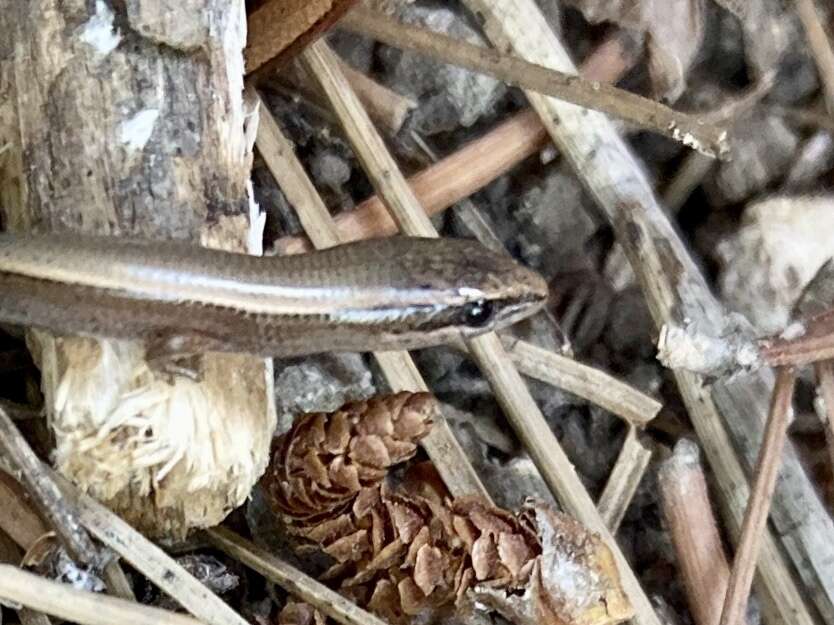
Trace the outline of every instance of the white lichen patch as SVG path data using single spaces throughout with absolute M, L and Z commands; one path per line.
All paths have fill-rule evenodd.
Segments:
M 788 341 L 796 339 L 802 336 L 806 333 L 806 328 L 804 324 L 800 322 L 793 322 L 787 326 L 781 334 L 780 337 L 781 338 Z
M 159 115 L 159 109 L 144 109 L 123 122 L 119 127 L 119 141 L 129 150 L 133 151 L 142 150 L 150 138 Z
M 757 347 L 748 335 L 739 328 L 732 328 L 718 336 L 714 334 L 700 329 L 697 324 L 689 324 L 684 327 L 666 323 L 661 329 L 657 347 L 657 359 L 667 368 L 675 370 L 684 370 L 703 375 L 731 375 L 740 371 L 756 369 L 761 363 Z
M 95 8 L 96 12 L 85 24 L 81 30 L 80 39 L 95 50 L 99 56 L 105 57 L 116 48 L 121 40 L 121 34 L 114 27 L 114 14 L 108 5 L 102 0 L 97 0 Z

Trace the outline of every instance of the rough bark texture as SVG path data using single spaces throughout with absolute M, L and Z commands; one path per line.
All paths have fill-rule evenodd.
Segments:
M 155 238 L 172 238 L 243 251 L 258 252 L 259 233 L 246 222 L 252 205 L 247 194 L 251 146 L 244 131 L 243 57 L 246 32 L 243 0 L 31 0 L 0 0 L 0 64 L 4 101 L 0 115 L 2 142 L 9 145 L 2 167 L 2 217 L 9 230 L 78 230 Z M 272 373 L 262 360 L 230 355 L 203 356 L 201 383 L 177 377 L 171 385 L 146 367 L 143 346 L 128 343 L 55 338 L 33 332 L 29 339 L 43 372 L 43 388 L 57 441 L 56 460 L 59 469 L 145 530 L 157 534 L 181 533 L 190 527 L 212 525 L 243 500 L 264 467 L 275 418 L 270 399 Z

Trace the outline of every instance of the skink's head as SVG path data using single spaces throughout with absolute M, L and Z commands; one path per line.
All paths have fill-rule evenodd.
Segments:
M 548 295 L 548 285 L 540 274 L 520 264 L 504 253 L 493 252 L 475 241 L 459 240 L 448 240 L 448 278 L 463 299 L 460 308 L 460 331 L 465 336 L 473 336 L 506 327 L 539 311 L 545 303 Z
M 424 343 L 430 334 L 440 343 L 453 336 L 470 337 L 503 328 L 540 310 L 546 301 L 548 290 L 547 283 L 539 274 L 515 261 L 506 254 L 491 251 L 475 240 L 399 238 L 376 242 L 380 260 L 391 284 L 396 284 L 399 290 L 399 304 L 411 309 L 412 320 L 400 319 L 406 332 L 415 331 L 423 334 Z

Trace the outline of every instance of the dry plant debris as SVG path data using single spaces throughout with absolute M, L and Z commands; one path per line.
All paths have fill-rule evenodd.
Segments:
M 417 441 L 428 433 L 436 403 L 428 393 L 399 393 L 362 402 L 351 403 L 334 412 L 307 414 L 298 419 L 291 430 L 277 439 L 272 466 L 262 482 L 271 504 L 293 535 L 318 547 L 335 561 L 322 578 L 339 587 L 340 592 L 392 623 L 414 623 L 416 618 L 438 618 L 487 607 L 518 623 L 567 623 L 601 625 L 629 619 L 633 613 L 620 587 L 617 569 L 610 551 L 599 538 L 568 517 L 532 500 L 515 515 L 475 497 L 450 500 L 434 481 L 421 476 L 394 488 L 385 479 L 390 467 L 415 455 Z M 282 615 L 280 622 L 300 624 L 319 618 L 310 607 L 291 602 Z

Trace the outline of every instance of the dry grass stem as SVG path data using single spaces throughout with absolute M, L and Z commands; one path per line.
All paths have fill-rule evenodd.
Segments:
M 818 69 L 824 92 L 829 115 L 834 116 L 834 51 L 830 37 L 813 0 L 795 0 L 796 9 L 805 30 L 810 48 Z
M 59 483 L 64 496 L 77 507 L 81 523 L 100 541 L 122 557 L 127 562 L 176 601 L 201 622 L 207 625 L 246 625 L 246 620 L 189 573 L 161 549 L 152 543 L 115 514 L 62 478 L 53 473 Z
M 706 176 L 713 168 L 715 161 L 697 152 L 693 152 L 686 156 L 669 184 L 663 193 L 662 202 L 668 214 L 676 214 L 691 195 L 694 190 L 701 184 Z
M 479 190 L 543 148 L 548 142 L 547 133 L 535 112 L 527 110 L 517 114 L 498 125 L 482 137 L 471 142 L 410 178 L 409 182 L 423 207 L 431 215 L 437 214 Z M 390 235 L 397 232 L 397 227 L 377 195 L 357 205 L 354 210 L 340 213 L 336 218 L 340 240 L 345 241 Z M 596 49 L 583 66 L 583 74 L 588 79 L 603 82 L 615 82 L 631 68 L 636 61 L 636 57 L 621 37 L 612 37 Z M 308 238 L 290 236 L 277 240 L 276 247 L 281 254 L 299 253 L 313 249 Z
M 599 516 L 595 506 L 517 371 L 513 366 L 498 337 L 488 333 L 470 342 L 470 350 L 482 371 L 492 386 L 504 411 L 548 485 L 570 513 L 593 531 L 598 532 L 611 549 L 621 573 L 623 588 L 636 609 L 639 622 L 653 625 L 658 622 L 650 603 L 614 539 Z M 435 230 L 342 74 L 333 54 L 323 41 L 319 41 L 304 52 L 302 58 L 328 97 L 348 139 L 380 196 L 385 202 L 402 231 L 413 236 L 438 236 Z
M 385 625 L 384 621 L 364 610 L 321 583 L 308 576 L 271 554 L 224 528 L 220 527 L 205 532 L 213 545 L 228 555 L 261 574 L 267 579 L 279 585 L 296 597 L 308 603 L 343 625 Z
M 294 154 L 293 147 L 261 100 L 260 105 L 260 121 L 256 143 L 259 152 L 287 198 L 294 207 L 307 234 L 318 248 L 329 247 L 340 244 L 342 235 L 300 162 Z M 456 496 L 479 494 L 488 498 L 486 491 L 444 418 L 438 420 L 430 435 L 423 442 L 424 447 L 451 490 Z M 397 352 L 386 352 L 374 354 L 389 384 L 394 391 L 405 390 L 419 391 L 428 389 L 413 361 L 407 353 Z
M 103 573 L 103 579 L 106 585 L 109 594 L 130 601 L 135 601 L 136 597 L 131 587 L 130 582 L 121 566 L 117 560 L 113 560 L 105 566 Z
M 687 439 L 681 439 L 675 447 L 672 457 L 664 462 L 659 472 L 659 481 L 662 509 L 677 557 L 691 613 L 697 625 L 716 625 L 720 617 L 722 604 L 730 574 L 729 567 L 711 505 L 705 476 L 696 443 Z
M 416 101 L 399 94 L 372 79 L 342 61 L 341 65 L 343 73 L 347 76 L 374 122 L 382 126 L 390 135 L 396 135 L 402 127 L 410 111 L 416 107 Z
M 616 533 L 649 465 L 653 451 L 640 440 L 639 432 L 635 427 L 631 427 L 614 466 L 597 503 L 597 507 L 602 518 L 611 532 Z
M 722 128 L 672 109 L 650 99 L 595 81 L 588 81 L 576 75 L 556 71 L 495 50 L 467 43 L 424 29 L 401 23 L 360 5 L 346 15 L 339 24 L 343 27 L 398 48 L 412 50 L 475 71 L 489 75 L 509 84 L 561 99 L 574 104 L 600 111 L 667 136 L 712 157 L 723 156 L 729 151 L 726 131 Z
M 302 62 L 324 93 L 356 155 L 374 188 L 402 231 L 413 236 L 437 236 L 426 212 L 422 210 L 415 194 L 402 175 L 397 165 L 339 67 L 338 59 L 326 43 L 319 41 L 306 49 L 300 58 Z
M 479 190 L 546 145 L 547 137 L 537 117 L 531 111 L 525 111 L 498 125 L 486 135 L 470 143 L 410 178 L 409 183 L 430 216 L 444 211 L 455 203 Z M 397 225 L 388 213 L 380 197 L 376 195 L 359 204 L 354 210 L 341 213 L 335 218 L 341 240 L 346 241 L 392 235 L 397 232 Z M 306 237 L 289 236 L 278 240 L 275 249 L 284 254 L 300 253 L 314 248 Z
M 819 395 L 824 407 L 824 426 L 826 438 L 826 442 L 828 447 L 832 470 L 834 470 L 834 362 L 830 361 L 816 363 L 815 368 L 817 378 L 819 391 Z
M 781 454 L 787 437 L 787 431 L 792 411 L 792 400 L 795 383 L 795 372 L 793 368 L 779 368 L 777 372 L 770 412 L 754 474 L 754 482 L 741 530 L 741 536 L 734 559 L 721 614 L 720 625 L 740 625 L 745 612 L 763 536 L 766 527 L 769 509 L 779 471 Z
M 394 136 L 400 131 L 409 113 L 417 105 L 413 100 L 396 92 L 377 82 L 365 74 L 354 69 L 342 60 L 341 62 L 342 71 L 348 76 L 363 104 L 374 121 L 387 135 Z M 278 87 L 301 95 L 316 109 L 315 113 L 332 122 L 332 115 L 321 93 L 316 88 L 306 73 L 293 66 L 298 71 L 287 71 L 277 74 L 274 78 Z
M 502 341 L 507 352 L 520 372 L 528 376 L 552 385 L 598 405 L 619 416 L 637 428 L 643 428 L 656 416 L 662 407 L 661 403 L 627 384 L 600 370 L 580 363 L 573 359 L 539 347 L 527 342 L 504 336 Z
M 99 562 L 99 552 L 79 522 L 77 513 L 63 497 L 58 487 L 48 474 L 44 472 L 42 464 L 5 411 L 0 407 L 0 447 L 11 465 L 16 477 L 24 485 L 47 519 L 70 556 L 78 562 L 90 566 L 96 566 Z
M 133 625 L 199 625 L 200 621 L 188 616 L 144 605 L 118 598 L 74 589 L 68 585 L 47 580 L 37 575 L 29 573 L 10 565 L 2 564 L 0 568 L 0 598 L 69 621 L 85 625 L 112 625 L 116 623 L 129 623 Z
M 609 220 L 644 291 L 650 311 L 658 328 L 669 322 L 683 323 L 685 317 L 711 326 L 726 319 L 698 268 L 658 203 L 643 168 L 606 117 L 527 90 L 526 95 L 566 159 Z M 832 615 L 831 591 L 833 575 L 827 574 L 834 563 L 831 520 L 792 450 L 774 500 L 774 521 L 780 531 L 781 546 L 771 533 L 766 537 L 761 570 L 770 604 L 777 607 L 784 621 L 808 624 L 815 622 L 792 574 L 794 564 L 811 591 L 808 595 L 827 618 Z M 699 376 L 683 372 L 674 372 L 680 391 L 716 478 L 730 531 L 737 532 L 742 520 L 747 480 L 735 449 L 749 449 L 748 437 L 761 431 L 768 388 L 764 374 L 750 375 L 732 385 L 722 381 L 707 386 Z M 509 51 L 532 62 L 567 72 L 576 71 L 569 55 L 532 0 L 465 0 L 465 6 L 483 16 L 482 26 L 495 48 Z M 729 429 L 737 441 L 730 440 Z

